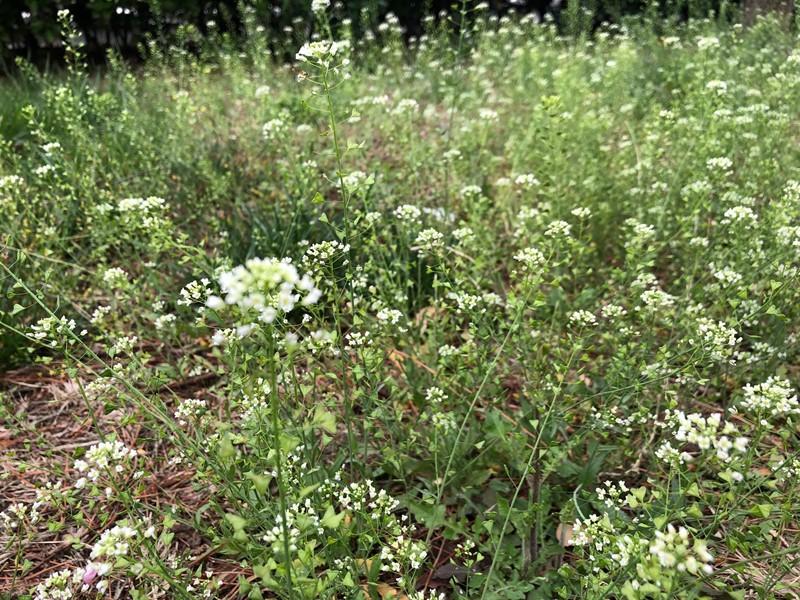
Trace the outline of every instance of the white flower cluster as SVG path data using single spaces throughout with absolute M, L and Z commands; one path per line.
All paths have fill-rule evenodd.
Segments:
M 336 63 L 348 48 L 349 44 L 345 41 L 321 40 L 305 43 L 296 54 L 296 61 L 327 69 L 334 67 Z M 345 66 L 350 63 L 347 58 L 341 58 L 341 64 Z
M 280 140 L 287 131 L 288 129 L 288 125 L 284 119 L 279 117 L 277 117 L 264 123 L 262 127 L 262 137 L 267 141 L 271 141 Z
M 446 596 L 444 593 L 438 592 L 434 589 L 429 589 L 426 591 L 416 591 L 411 593 L 409 597 L 410 600 L 445 600 Z
M 201 399 L 191 398 L 181 401 L 174 413 L 175 418 L 181 426 L 185 426 L 190 422 L 196 421 L 206 413 L 207 409 L 207 402 Z
M 422 212 L 417 206 L 409 204 L 405 204 L 398 207 L 394 210 L 394 215 L 399 220 L 414 223 L 419 223 L 422 213 Z
M 342 256 L 345 258 L 342 264 L 345 265 L 350 261 L 346 258 L 350 250 L 350 245 L 335 240 L 333 241 L 325 241 L 314 244 L 307 248 L 301 260 L 302 267 L 308 272 L 315 274 L 333 268 L 333 261 Z
M 100 538 L 93 546 L 90 556 L 92 560 L 100 558 L 117 558 L 127 556 L 130 550 L 130 540 L 137 536 L 136 530 L 129 526 L 125 525 L 117 525 L 110 529 L 103 532 Z
M 631 228 L 631 237 L 625 241 L 627 247 L 641 247 L 652 241 L 656 236 L 656 231 L 653 226 L 636 220 L 637 219 L 630 218 L 625 221 L 625 225 Z
M 732 463 L 735 457 L 734 452 L 741 455 L 747 451 L 748 438 L 737 435 L 736 427 L 729 421 L 723 425 L 721 413 L 713 413 L 705 417 L 700 413 L 693 413 L 687 414 L 682 411 L 678 410 L 668 413 L 665 423 L 668 427 L 674 428 L 674 439 L 679 442 L 681 446 L 689 444 L 697 446 L 702 453 L 713 449 L 714 456 L 724 463 Z M 675 449 L 669 441 L 665 441 L 656 451 L 656 456 L 663 460 L 672 462 L 683 463 L 691 461 L 694 457 L 688 452 Z M 733 478 L 738 481 L 742 478 L 741 474 L 733 473 Z
M 169 313 L 165 313 L 167 314 L 159 315 L 154 321 L 154 326 L 157 331 L 161 331 L 168 328 L 175 323 L 177 319 L 176 315 Z
M 703 346 L 710 353 L 710 357 L 715 361 L 720 361 L 731 360 L 737 346 L 742 340 L 735 329 L 731 328 L 721 321 L 716 322 L 702 316 L 697 322 L 697 330 Z
M 7 192 L 13 190 L 22 186 L 24 182 L 23 178 L 17 175 L 9 175 L 0 177 L 0 192 Z
M 608 515 L 591 514 L 588 518 L 577 520 L 573 526 L 572 536 L 569 541 L 569 545 L 590 547 L 594 553 L 601 554 L 610 551 L 611 558 L 622 567 L 627 566 L 631 553 L 628 549 L 631 539 L 627 536 L 620 535 Z
M 758 218 L 753 209 L 747 206 L 736 206 L 725 210 L 723 214 L 722 225 L 730 225 L 737 224 L 742 226 L 746 229 L 751 229 L 758 223 Z
M 480 120 L 489 123 L 496 123 L 499 118 L 498 112 L 492 109 L 488 108 L 480 108 L 478 111 L 478 116 Z
M 709 266 L 715 279 L 719 281 L 722 285 L 729 286 L 734 286 L 742 281 L 742 275 L 729 267 L 718 268 L 712 262 Z
M 539 250 L 533 247 L 529 247 L 522 249 L 513 256 L 514 260 L 520 263 L 522 272 L 527 273 L 535 273 L 545 262 L 545 257 Z
M 404 98 L 399 100 L 394 108 L 392 109 L 391 114 L 398 116 L 415 113 L 419 110 L 419 106 L 418 102 L 414 99 L 408 98 Z
M 475 234 L 473 229 L 469 227 L 461 227 L 456 229 L 452 233 L 453 237 L 459 242 L 463 244 L 467 244 L 471 242 L 475 239 Z
M 557 238 L 559 237 L 568 238 L 571 232 L 571 225 L 565 221 L 561 220 L 556 220 L 549 223 L 544 233 L 545 236 Z
M 740 403 L 741 407 L 747 411 L 761 417 L 762 424 L 766 424 L 766 416 L 781 418 L 800 414 L 800 404 L 798 398 L 789 381 L 771 375 L 763 383 L 754 385 L 746 384 L 743 389 L 744 396 Z
M 269 397 L 272 389 L 269 383 L 259 380 L 255 390 L 252 394 L 242 394 L 242 398 L 239 402 L 239 406 L 240 418 L 243 423 L 249 423 L 255 421 L 261 415 L 265 413 L 269 406 Z
M 364 331 L 364 332 L 352 330 L 345 335 L 345 342 L 348 347 L 353 348 L 367 347 L 372 346 L 373 342 L 370 331 Z
M 320 14 L 325 12 L 330 5 L 330 0 L 312 0 L 311 5 L 312 12 L 316 14 Z
M 524 174 L 519 174 L 514 177 L 514 184 L 521 188 L 525 189 L 529 189 L 539 185 L 540 183 L 533 173 L 526 173 Z
M 280 260 L 273 258 L 253 258 L 229 271 L 223 272 L 219 277 L 219 284 L 225 299 L 210 295 L 206 303 L 209 308 L 220 309 L 226 304 L 238 306 L 243 312 L 253 311 L 258 314 L 259 319 L 267 323 L 273 322 L 278 315 L 291 312 L 298 302 L 305 306 L 314 305 L 322 294 L 308 275 L 301 277 L 288 259 Z M 301 299 L 301 293 L 305 294 Z
M 284 533 L 285 528 L 289 544 L 289 553 L 297 552 L 299 540 L 302 534 L 310 531 L 319 536 L 324 535 L 324 530 L 321 525 L 319 516 L 310 499 L 306 498 L 302 503 L 295 503 L 288 507 L 286 513 L 286 524 L 284 528 L 282 515 L 278 514 L 275 519 L 275 525 L 261 537 L 264 542 L 272 545 L 274 553 L 283 553 Z
M 418 235 L 414 243 L 417 250 L 421 256 L 431 255 L 436 253 L 444 247 L 444 235 L 435 229 L 429 228 L 421 231 Z
M 383 308 L 377 312 L 376 316 L 378 320 L 384 323 L 395 325 L 399 323 L 403 320 L 405 316 L 403 312 L 397 309 Z
M 482 193 L 482 190 L 480 186 L 475 184 L 471 184 L 463 187 L 460 191 L 461 196 L 466 199 L 479 197 Z
M 609 480 L 606 480 L 603 487 L 599 487 L 596 491 L 598 497 L 607 507 L 612 508 L 620 509 L 628 504 L 627 496 L 630 490 L 624 481 L 619 481 L 615 483 Z
M 24 503 L 13 503 L 0 513 L 0 529 L 12 532 L 27 522 L 31 524 L 36 524 L 40 519 L 37 502 L 30 506 Z
M 602 316 L 607 319 L 614 319 L 622 317 L 627 314 L 627 310 L 622 306 L 615 304 L 609 304 L 602 307 L 601 312 Z
M 419 569 L 427 556 L 427 551 L 424 542 L 408 538 L 403 535 L 400 535 L 381 548 L 380 558 L 382 562 L 381 570 L 386 572 L 400 573 L 403 569 L 403 563 L 407 564 L 414 570 Z
M 75 488 L 82 489 L 89 481 L 96 482 L 102 474 L 120 474 L 125 472 L 137 455 L 136 451 L 119 441 L 115 440 L 96 444 L 90 447 L 84 458 L 74 461 L 73 468 L 84 475 L 76 481 Z
M 372 519 L 377 521 L 390 516 L 399 506 L 399 501 L 393 498 L 383 489 L 377 490 L 370 479 L 363 482 L 350 484 L 341 488 L 337 499 L 342 508 L 350 511 L 368 513 Z
M 469 315 L 486 312 L 486 308 L 482 306 L 485 302 L 485 297 L 478 295 L 465 292 L 449 292 L 446 297 L 449 299 L 454 301 L 456 305 L 456 314 L 469 314 Z
M 711 574 L 713 558 L 709 552 L 705 541 L 697 540 L 691 541 L 688 530 L 682 526 L 676 529 L 672 524 L 668 524 L 666 531 L 655 531 L 655 539 L 649 544 L 649 551 L 662 567 L 696 575 L 700 573 Z
M 356 170 L 343 177 L 342 182 L 346 190 L 351 193 L 351 194 L 368 187 L 374 183 L 374 176 L 368 175 L 364 172 L 359 170 Z
M 122 354 L 131 354 L 138 342 L 137 336 L 124 336 L 117 339 L 109 350 L 109 356 L 116 356 Z
M 31 338 L 44 343 L 54 348 L 60 343 L 66 343 L 71 344 L 75 342 L 74 338 L 75 334 L 76 322 L 63 316 L 60 318 L 53 316 L 49 316 L 41 319 L 31 326 Z M 80 331 L 80 335 L 85 335 L 86 331 Z
M 588 207 L 576 207 L 569 212 L 574 216 L 582 219 L 586 219 L 590 217 L 592 213 Z
M 597 323 L 597 319 L 594 314 L 586 310 L 578 310 L 570 313 L 569 318 L 570 323 L 579 327 L 586 327 L 594 325 Z
M 783 226 L 778 228 L 776 237 L 781 243 L 792 247 L 797 250 L 800 250 L 800 226 Z
M 709 170 L 727 172 L 731 170 L 733 166 L 733 162 L 730 158 L 726 157 L 713 157 L 706 160 L 706 165 Z
M 645 308 L 651 312 L 658 312 L 659 310 L 671 308 L 675 303 L 675 297 L 659 288 L 646 289 L 641 293 L 640 298 Z
M 117 205 L 121 223 L 128 226 L 145 229 L 149 229 L 154 228 L 163 224 L 165 219 L 164 214 L 166 210 L 166 201 L 159 197 L 151 196 L 144 198 L 126 198 L 119 201 Z
M 72 582 L 82 584 L 81 591 L 85 592 L 89 590 L 90 586 L 94 583 L 97 591 L 102 594 L 108 590 L 108 580 L 102 578 L 112 570 L 117 559 L 128 557 L 131 549 L 130 544 L 132 539 L 138 536 L 137 530 L 127 525 L 118 525 L 103 532 L 99 540 L 94 544 L 90 555 L 91 561 L 84 567 L 76 569 L 72 572 Z M 152 526 L 149 531 L 154 535 Z M 104 561 L 95 559 L 107 559 Z
M 81 581 L 80 572 L 63 569 L 50 575 L 33 590 L 34 595 L 34 600 L 71 600 L 74 596 L 74 589 Z
M 210 286 L 210 282 L 206 277 L 201 279 L 192 281 L 185 285 L 179 292 L 181 297 L 176 303 L 180 306 L 188 306 L 195 303 L 205 303 L 207 298 L 211 295 L 213 291 Z
M 103 283 L 113 289 L 123 288 L 128 282 L 128 274 L 122 269 L 118 267 L 112 267 L 107 269 L 103 272 L 102 279 Z

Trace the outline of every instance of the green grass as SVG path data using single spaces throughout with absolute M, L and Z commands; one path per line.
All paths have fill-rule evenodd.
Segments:
M 370 37 L 304 46 L 305 32 L 267 41 L 254 28 L 241 44 L 209 37 L 195 54 L 180 46 L 152 47 L 145 65 L 134 70 L 114 59 L 102 75 L 88 75 L 77 47 L 66 72 L 41 74 L 29 67 L 0 85 L 0 363 L 6 367 L 0 398 L 0 448 L 4 449 L 0 518 L 0 594 L 55 599 L 53 588 L 145 598 L 479 598 L 790 598 L 800 592 L 798 525 L 798 252 L 800 248 L 800 156 L 796 152 L 800 61 L 795 34 L 764 18 L 751 28 L 699 20 L 675 27 L 643 19 L 563 38 L 552 24 L 469 13 L 460 30 L 441 23 L 407 47 L 391 19 Z M 271 59 L 269 49 L 302 54 L 290 66 Z M 323 12 L 316 23 L 320 40 L 334 37 Z

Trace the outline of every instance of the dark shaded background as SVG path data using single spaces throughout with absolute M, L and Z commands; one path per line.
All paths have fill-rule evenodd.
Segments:
M 236 34 L 241 32 L 243 3 L 239 0 L 159 0 L 150 2 L 134 0 L 0 0 L 0 68 L 12 68 L 15 56 L 21 56 L 38 65 L 58 63 L 64 56 L 59 41 L 59 26 L 56 16 L 59 9 L 69 8 L 78 28 L 86 37 L 86 53 L 91 63 L 102 63 L 109 48 L 114 48 L 127 59 L 134 60 L 140 57 L 139 46 L 149 36 L 162 40 L 168 39 L 180 25 L 191 24 L 206 34 L 208 21 L 213 20 L 220 31 Z M 388 12 L 396 13 L 408 36 L 421 34 L 423 16 L 457 9 L 452 0 L 344 0 L 332 13 L 338 18 L 350 17 L 357 23 L 362 10 L 366 8 L 376 22 Z M 616 21 L 646 9 L 644 0 L 489 0 L 490 10 L 501 15 L 511 10 L 525 13 L 536 12 L 539 16 L 550 13 L 562 22 L 567 2 L 577 2 L 594 14 L 593 22 Z M 298 18 L 311 22 L 310 0 L 247 0 L 246 4 L 254 9 L 259 23 L 277 33 Z M 707 16 L 727 7 L 737 7 L 740 0 L 658 0 L 654 13 L 663 18 L 674 17 L 681 19 Z M 776 8 L 790 15 L 793 3 L 789 0 L 743 0 L 746 15 L 762 8 Z M 467 5 L 474 5 L 476 0 L 470 0 Z

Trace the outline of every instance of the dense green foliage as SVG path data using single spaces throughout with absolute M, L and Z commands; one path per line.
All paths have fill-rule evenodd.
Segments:
M 246 39 L 246 21 L 254 21 L 274 38 L 280 38 L 287 29 L 305 32 L 313 25 L 314 19 L 308 3 L 295 0 L 134 0 L 128 1 L 88 0 L 5 0 L 0 5 L 0 60 L 6 57 L 6 67 L 13 67 L 12 56 L 21 56 L 38 63 L 58 63 L 63 55 L 57 13 L 63 9 L 69 10 L 85 42 L 84 50 L 93 62 L 103 62 L 109 50 L 126 57 L 144 57 L 148 44 L 155 40 L 159 43 L 189 35 L 207 35 L 222 32 L 237 42 Z M 660 0 L 648 2 L 641 0 L 568 0 L 561 2 L 546 0 L 492 0 L 485 5 L 498 17 L 516 11 L 541 17 L 548 13 L 564 29 L 574 28 L 576 16 L 590 14 L 593 20 L 582 24 L 592 29 L 602 21 L 620 23 L 625 17 L 645 12 L 667 18 L 706 18 L 712 14 L 726 15 L 742 3 L 738 0 Z M 406 36 L 418 36 L 423 32 L 426 14 L 440 18 L 458 13 L 461 0 L 347 0 L 335 4 L 329 12 L 329 19 L 338 26 L 349 20 L 360 32 L 376 25 L 389 13 L 397 16 Z M 751 4 L 763 4 L 766 0 L 751 0 Z
M 195 48 L 155 45 L 140 71 L 115 61 L 102 77 L 87 76 L 80 47 L 70 47 L 68 73 L 43 76 L 30 67 L 0 87 L 0 351 L 6 367 L 36 364 L 38 376 L 59 378 L 60 386 L 25 385 L 21 374 L 5 379 L 0 415 L 8 439 L 26 440 L 7 449 L 0 509 L 2 591 L 44 599 L 117 592 L 136 598 L 607 598 L 796 597 L 800 574 L 798 401 L 800 202 L 800 156 L 797 152 L 800 58 L 795 36 L 768 19 L 748 29 L 701 20 L 678 26 L 646 20 L 563 38 L 552 23 L 489 17 L 478 9 L 458 17 L 461 27 L 426 19 L 427 33 L 407 47 L 397 21 L 384 22 L 373 36 L 332 33 L 322 5 L 314 39 L 287 39 L 298 59 L 291 66 L 269 58 L 288 52 L 253 26 L 241 47 L 213 36 Z M 43 392 L 65 431 L 91 432 L 74 445 L 41 433 L 49 417 L 32 417 L 32 388 Z M 76 40 L 65 13 L 65 38 Z

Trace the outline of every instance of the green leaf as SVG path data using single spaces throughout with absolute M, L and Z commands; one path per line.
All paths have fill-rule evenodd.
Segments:
M 334 530 L 338 529 L 346 513 L 343 511 L 337 514 L 333 508 L 330 504 L 321 520 L 321 523 L 323 527 Z
M 252 471 L 250 471 L 245 473 L 245 475 L 253 484 L 257 492 L 263 495 L 266 494 L 269 484 L 271 480 L 271 477 L 258 474 Z
M 258 577 L 262 579 L 262 580 L 270 577 L 271 570 L 270 566 L 265 564 L 266 565 L 253 565 L 253 573 Z
M 333 435 L 336 431 L 336 422 L 334 414 L 326 410 L 321 406 L 317 406 L 312 423 L 313 427 L 317 429 L 321 429 Z
M 246 519 L 238 515 L 231 513 L 225 513 L 225 520 L 229 522 L 235 531 L 242 531 L 246 527 L 247 523 Z
M 750 513 L 756 516 L 761 516 L 759 517 L 765 518 L 769 517 L 771 513 L 773 508 L 773 504 L 757 504 L 750 509 Z
M 693 503 L 687 510 L 687 514 L 692 517 L 698 519 L 703 517 L 703 513 L 698 503 Z
M 218 448 L 219 456 L 223 459 L 231 459 L 236 456 L 236 451 L 232 441 L 231 433 L 226 432 L 222 437 L 220 441 L 219 450 Z
M 262 600 L 263 596 L 259 587 L 255 586 L 250 590 L 250 591 L 247 597 L 248 599 L 249 600 Z
M 300 499 L 304 498 L 310 494 L 318 488 L 320 484 L 312 484 L 301 489 L 299 493 L 299 499 Z

